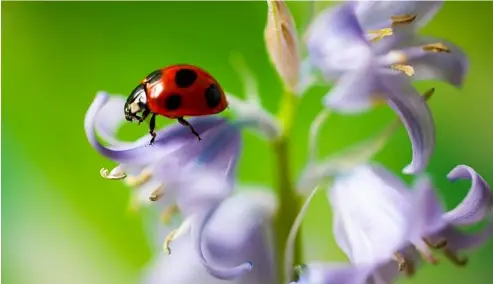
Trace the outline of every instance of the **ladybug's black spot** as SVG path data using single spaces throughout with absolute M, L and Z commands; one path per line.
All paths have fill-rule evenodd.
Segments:
M 221 92 L 219 88 L 216 84 L 212 84 L 206 89 L 205 94 L 205 96 L 206 102 L 209 108 L 213 108 L 217 107 L 220 104 L 221 100 Z
M 166 109 L 171 110 L 176 110 L 180 108 L 181 104 L 181 96 L 178 94 L 170 94 L 165 100 L 165 105 Z
M 185 88 L 189 87 L 194 83 L 197 78 L 197 74 L 194 70 L 190 69 L 181 69 L 176 72 L 175 77 L 175 83 L 177 87 L 181 88 Z
M 157 70 L 151 73 L 145 78 L 145 82 L 151 84 L 159 80 L 161 80 L 160 79 L 162 75 L 161 70 Z

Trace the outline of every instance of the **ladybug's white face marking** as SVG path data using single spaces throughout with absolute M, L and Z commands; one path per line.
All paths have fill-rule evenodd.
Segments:
M 140 119 L 135 115 L 138 113 L 144 110 L 147 106 L 147 99 L 145 89 L 143 85 L 142 84 L 135 88 L 129 96 L 125 104 L 124 110 L 125 116 L 127 120 L 131 121 L 135 119 Z

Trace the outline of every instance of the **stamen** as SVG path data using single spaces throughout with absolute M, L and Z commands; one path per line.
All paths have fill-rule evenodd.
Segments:
M 192 220 L 193 219 L 189 218 L 185 219 L 183 223 L 179 226 L 179 228 L 172 230 L 166 237 L 164 241 L 163 247 L 165 252 L 169 255 L 171 254 L 171 247 L 170 249 L 171 242 L 177 239 L 182 236 L 187 232 L 190 230 L 192 224 Z
M 128 176 L 121 170 L 120 166 L 116 166 L 111 172 L 107 169 L 106 168 L 102 168 L 100 171 L 100 175 L 105 179 L 110 180 L 120 180 L 125 178 Z
M 413 261 L 406 259 L 401 253 L 397 252 L 393 254 L 393 260 L 397 262 L 398 266 L 398 270 L 401 272 L 404 271 L 407 276 L 410 277 L 415 274 L 415 267 Z
M 162 197 L 164 193 L 163 188 L 164 190 L 164 186 L 163 185 L 159 185 L 157 188 L 152 191 L 149 197 L 149 200 L 154 202 L 155 201 L 156 201 Z
M 447 259 L 457 266 L 461 267 L 465 266 L 468 262 L 469 259 L 465 256 L 461 257 L 460 258 L 457 254 L 451 250 L 447 248 L 446 247 L 443 251 Z
M 415 72 L 413 67 L 409 65 L 401 64 L 394 64 L 390 67 L 394 70 L 396 70 L 404 73 L 408 76 L 413 76 Z
M 175 236 L 178 230 L 179 229 L 174 229 L 167 235 L 164 241 L 163 248 L 164 246 L 164 252 L 168 254 L 169 255 L 171 254 L 171 250 L 170 246 L 171 242 L 175 239 Z
M 416 18 L 416 15 L 406 14 L 402 14 L 404 15 L 399 15 L 393 16 L 391 17 L 392 25 L 400 25 L 409 24 L 413 22 Z
M 179 209 L 177 205 L 175 204 L 173 204 L 165 209 L 161 214 L 161 219 L 164 224 L 167 225 L 170 223 L 171 219 L 175 214 L 179 213 Z
M 433 255 L 426 246 L 424 247 L 416 247 L 417 250 L 422 258 L 426 261 L 431 264 L 436 265 L 439 263 L 439 259 L 438 259 L 434 256 Z
M 429 52 L 438 53 L 443 52 L 450 53 L 451 51 L 447 46 L 442 43 L 432 43 L 434 44 L 429 44 L 422 46 L 422 49 L 425 51 Z
M 131 187 L 137 187 L 142 185 L 150 180 L 152 176 L 152 172 L 150 170 L 146 169 L 145 169 L 137 176 L 127 176 L 129 177 L 125 180 L 127 185 Z
M 423 240 L 426 244 L 429 247 L 433 249 L 441 249 L 447 246 L 447 240 L 443 239 L 443 238 L 439 240 L 435 243 L 432 243 L 431 240 L 427 239 L 428 238 L 423 238 Z
M 368 31 L 368 35 L 373 36 L 374 36 L 371 40 L 370 38 L 370 42 L 374 42 L 372 43 L 379 41 L 385 37 L 390 36 L 394 33 L 393 32 L 392 28 L 384 28 L 384 29 Z

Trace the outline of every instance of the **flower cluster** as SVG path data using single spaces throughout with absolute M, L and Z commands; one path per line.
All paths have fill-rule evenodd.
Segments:
M 427 100 L 435 93 L 434 88 L 421 93 L 412 86 L 413 80 L 440 80 L 457 87 L 462 85 L 468 66 L 466 55 L 456 46 L 446 40 L 417 36 L 418 29 L 430 21 L 444 3 L 440 1 L 371 1 L 335 3 L 311 19 L 302 41 L 286 2 L 268 0 L 267 21 L 264 35 L 268 53 L 286 90 L 277 117 L 263 108 L 252 75 L 245 66 L 239 68 L 245 83 L 246 100 L 228 94 L 227 99 L 235 117 L 227 119 L 219 115 L 189 119 L 203 139 L 198 142 L 186 127 L 176 124 L 159 130 L 153 145 L 149 146 L 147 136 L 135 141 L 122 141 L 117 138 L 117 131 L 125 121 L 124 113 L 125 97 L 99 92 L 85 116 L 85 132 L 90 143 L 99 153 L 118 164 L 114 169 L 101 169 L 102 177 L 109 180 L 122 180 L 132 189 L 132 206 L 148 206 L 153 214 L 146 216 L 151 222 L 151 245 L 161 247 L 145 272 L 142 282 L 148 284 L 166 283 L 331 284 L 375 284 L 392 283 L 400 277 L 413 276 L 421 263 L 438 264 L 437 250 L 457 266 L 465 266 L 468 260 L 463 252 L 484 244 L 493 234 L 493 220 L 490 213 L 493 203 L 490 187 L 475 170 L 465 165 L 458 165 L 448 173 L 449 180 L 471 179 L 470 190 L 461 203 L 451 210 L 445 209 L 429 176 L 424 173 L 435 148 L 435 125 Z M 330 112 L 350 114 L 366 111 L 377 106 L 389 106 L 399 118 L 375 136 L 325 159 L 317 159 L 318 131 Z M 325 188 L 333 213 L 335 241 L 348 258 L 348 263 L 318 263 L 302 259 L 297 233 L 312 198 L 320 188 Z M 291 176 L 288 153 L 292 125 L 298 101 L 313 84 L 334 84 L 323 100 L 324 111 L 314 120 L 309 132 L 309 155 L 304 169 L 295 181 Z M 242 153 L 242 132 L 252 130 L 272 145 L 278 168 L 278 191 L 258 186 L 238 183 L 236 170 Z M 407 129 L 413 150 L 412 162 L 403 169 L 403 173 L 417 175 L 415 186 L 408 186 L 396 175 L 371 159 L 402 124 Z M 485 221 L 485 227 L 477 233 L 465 234 L 460 228 Z M 299 198 L 306 198 L 299 209 Z M 97 136 L 110 145 L 103 145 Z

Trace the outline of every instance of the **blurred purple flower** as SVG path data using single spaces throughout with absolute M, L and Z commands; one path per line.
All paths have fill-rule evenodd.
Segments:
M 226 266 L 239 264 L 246 259 L 252 259 L 255 265 L 252 271 L 226 283 L 247 284 L 256 284 L 275 283 L 275 267 L 272 241 L 270 237 L 271 233 L 271 220 L 276 210 L 277 203 L 275 198 L 270 192 L 249 187 L 245 190 L 237 193 L 226 199 L 219 207 L 209 223 L 204 233 L 204 250 L 209 260 Z M 195 253 L 193 241 L 190 235 L 184 235 L 173 243 L 173 255 L 159 255 L 146 270 L 143 283 L 148 284 L 160 284 L 165 283 L 188 284 L 202 283 L 206 284 L 225 283 L 225 281 L 215 278 L 208 273 Z
M 327 79 L 337 81 L 336 85 L 324 99 L 325 103 L 328 107 L 337 111 L 348 113 L 365 111 L 381 101 L 386 101 L 400 117 L 407 129 L 413 146 L 413 160 L 403 171 L 407 173 L 417 173 L 424 170 L 434 149 L 435 139 L 435 130 L 433 118 L 426 102 L 412 86 L 408 76 L 413 76 L 415 72 L 414 66 L 408 64 L 412 61 L 434 64 L 438 62 L 465 62 L 465 56 L 460 52 L 455 52 L 455 47 L 451 47 L 440 42 L 396 49 L 391 44 L 385 48 L 375 48 L 372 43 L 392 34 L 392 29 L 377 31 L 366 31 L 359 23 L 355 8 L 360 7 L 360 16 L 371 13 L 371 9 L 364 10 L 362 5 L 350 2 L 330 8 L 315 19 L 307 34 L 307 48 L 311 62 L 322 71 Z M 433 65 L 434 71 L 439 70 L 443 67 L 447 68 L 442 72 L 450 72 L 450 64 Z M 394 45 L 416 40 L 414 36 L 407 36 L 405 41 L 396 41 Z M 410 15 L 396 15 L 404 25 L 405 19 Z M 464 67 L 451 70 L 460 73 L 462 79 Z M 431 67 L 422 72 L 431 75 L 429 71 Z M 373 36 L 371 40 L 367 38 Z
M 443 5 L 445 1 L 358 1 L 355 7 L 356 16 L 363 30 L 374 34 L 389 28 L 393 31 L 391 36 L 385 36 L 377 41 L 373 41 L 372 48 L 376 54 L 384 54 L 391 50 L 401 50 L 413 46 L 423 46 L 434 43 L 441 43 L 449 49 L 450 53 L 427 53 L 420 57 L 413 58 L 409 58 L 406 63 L 414 68 L 414 75 L 410 79 L 417 80 L 443 80 L 456 87 L 462 86 L 465 76 L 468 72 L 469 64 L 467 57 L 461 49 L 452 43 L 440 38 L 424 37 L 417 34 L 417 31 L 424 26 L 433 18 Z
M 87 112 L 85 120 L 85 131 L 91 145 L 104 156 L 121 164 L 110 172 L 104 169 L 100 173 L 107 179 L 126 179 L 127 184 L 138 189 L 141 200 L 145 198 L 158 203 L 157 206 L 165 212 L 170 212 L 169 208 L 177 208 L 184 217 L 184 223 L 176 230 L 172 231 L 165 241 L 165 246 L 168 247 L 169 243 L 191 229 L 197 250 L 202 259 L 202 263 L 210 273 L 219 278 L 233 278 L 251 269 L 252 263 L 246 262 L 235 267 L 225 268 L 206 261 L 202 251 L 202 231 L 218 205 L 232 193 L 237 162 L 241 149 L 241 140 L 240 125 L 230 123 L 226 120 L 216 117 L 210 117 L 191 119 L 195 129 L 201 134 L 203 141 L 198 141 L 188 132 L 186 128 L 176 124 L 159 131 L 155 143 L 151 146 L 146 145 L 148 137 L 143 137 L 135 142 L 121 142 L 115 136 L 116 130 L 124 118 L 122 112 L 124 99 L 120 97 L 109 98 L 107 93 L 99 93 Z M 94 129 L 110 141 L 113 147 L 105 147 L 97 140 Z
M 431 254 L 431 249 L 440 249 L 446 258 L 458 266 L 465 265 L 467 259 L 457 256 L 458 252 L 480 246 L 493 235 L 493 221 L 490 215 L 493 199 L 490 187 L 472 168 L 462 165 L 457 166 L 449 173 L 448 178 L 453 181 L 457 179 L 472 179 L 472 184 L 467 195 L 460 204 L 450 211 L 445 212 L 433 189 L 429 179 L 424 177 L 419 180 L 414 190 L 409 189 L 402 181 L 382 167 L 375 165 L 362 165 L 345 175 L 337 178 L 328 193 L 334 212 L 334 235 L 339 246 L 349 258 L 351 264 L 327 264 L 311 263 L 301 273 L 299 283 L 377 284 L 392 283 L 399 275 L 399 271 L 403 271 L 412 276 L 419 261 L 423 259 L 434 264 L 439 261 Z M 486 228 L 474 234 L 465 234 L 457 227 L 475 224 L 488 218 Z

